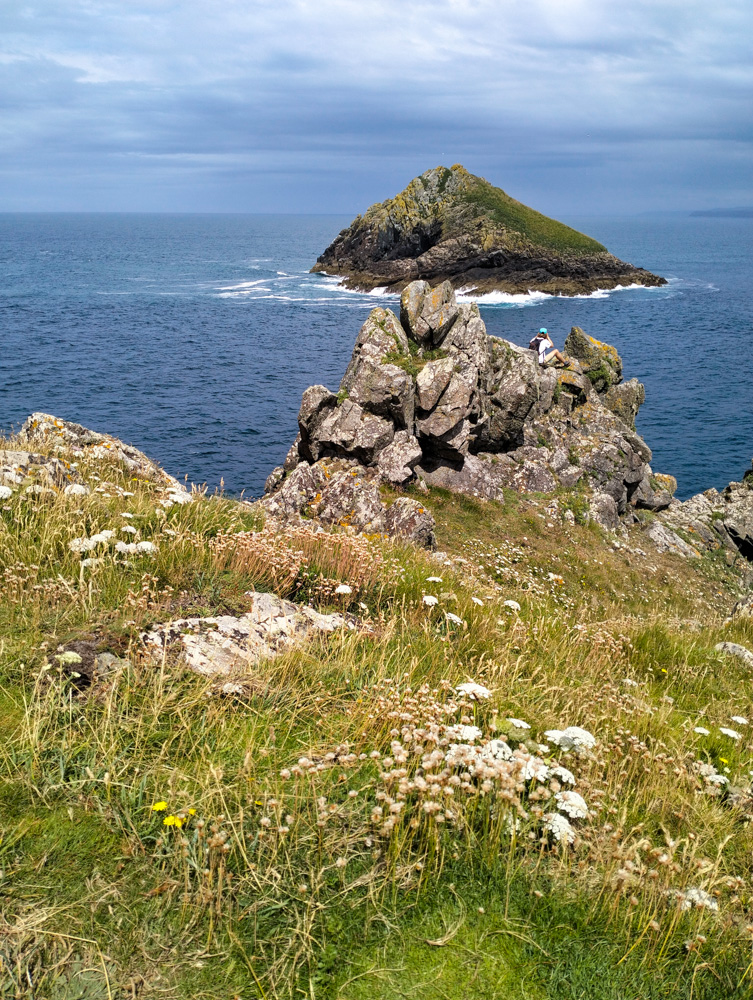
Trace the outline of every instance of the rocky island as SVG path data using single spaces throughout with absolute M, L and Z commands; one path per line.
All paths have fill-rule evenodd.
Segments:
M 480 294 L 496 290 L 520 295 L 534 290 L 560 295 L 573 295 L 635 284 L 659 287 L 667 280 L 616 258 L 595 240 L 516 201 L 501 190 L 457 164 L 450 168 L 436 167 L 415 178 L 398 196 L 371 207 L 344 229 L 318 259 L 311 271 L 342 276 L 347 287 L 368 292 L 379 286 L 398 292 L 410 282 L 420 278 L 436 284 L 448 279 L 454 288 Z

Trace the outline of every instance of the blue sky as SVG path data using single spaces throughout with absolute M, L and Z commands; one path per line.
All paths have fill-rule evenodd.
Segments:
M 415 175 L 432 166 L 459 162 L 541 211 L 559 215 L 715 208 L 753 204 L 753 4 L 748 0 L 630 0 L 418 0 L 19 0 L 2 5 L 0 20 L 0 210 L 356 212 L 398 191 Z

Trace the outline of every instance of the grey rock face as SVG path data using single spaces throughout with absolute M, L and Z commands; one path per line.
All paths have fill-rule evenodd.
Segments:
M 732 482 L 720 493 L 713 488 L 682 502 L 673 499 L 665 510 L 658 515 L 664 524 L 673 529 L 678 529 L 698 540 L 698 545 L 711 550 L 722 548 L 741 555 L 749 561 L 753 561 L 753 471 L 748 471 L 741 482 Z
M 0 484 L 12 488 L 20 485 L 29 479 L 49 487 L 54 486 L 61 487 L 78 480 L 60 459 L 41 455 L 29 451 L 9 450 L 0 450 Z
M 566 344 L 573 360 L 568 369 L 540 368 L 534 352 L 488 336 L 476 305 L 458 304 L 449 281 L 432 288 L 425 281 L 414 281 L 402 290 L 400 320 L 388 309 L 374 309 L 360 330 L 338 396 L 317 385 L 303 393 L 296 458 L 310 466 L 295 479 L 296 453 L 290 452 L 283 468 L 294 484 L 288 488 L 278 474 L 270 483 L 272 499 L 280 493 L 285 510 L 299 502 L 301 483 L 310 492 L 312 471 L 318 463 L 338 457 L 357 462 L 388 482 L 401 486 L 418 472 L 427 482 L 491 498 L 501 498 L 503 488 L 545 492 L 586 479 L 600 499 L 594 500 L 596 516 L 609 526 L 633 504 L 656 511 L 670 504 L 669 494 L 657 485 L 650 468 L 651 451 L 634 430 L 635 413 L 645 397 L 639 382 L 622 383 L 622 363 L 616 351 L 574 327 Z M 379 524 L 375 507 L 371 516 L 357 516 L 358 523 Z M 333 502 L 332 511 L 349 506 Z M 738 529 L 747 533 L 747 522 Z
M 730 642 L 721 642 L 714 647 L 716 651 L 721 652 L 740 660 L 748 669 L 753 669 L 753 653 L 744 646 Z
M 328 481 L 322 491 L 318 503 L 315 498 L 311 503 L 311 511 L 322 523 L 352 527 L 359 531 L 376 534 L 384 531 L 385 510 L 380 498 L 378 480 L 364 478 L 358 466 L 336 473 Z
M 668 552 L 685 557 L 697 557 L 701 554 L 665 525 L 658 521 L 654 521 L 647 530 L 647 535 L 654 543 L 659 551 L 663 553 Z
M 589 506 L 589 512 L 591 519 L 604 528 L 611 531 L 616 530 L 619 524 L 619 515 L 618 506 L 613 497 L 606 493 L 595 493 L 591 499 Z
M 421 448 L 417 439 L 406 431 L 402 430 L 396 433 L 392 441 L 378 456 L 377 465 L 380 473 L 385 480 L 395 485 L 401 485 L 412 478 L 414 469 L 422 456 Z
M 403 497 L 397 499 L 387 510 L 385 517 L 385 527 L 388 534 L 411 541 L 423 548 L 433 549 L 435 547 L 434 518 L 419 501 L 411 498 Z

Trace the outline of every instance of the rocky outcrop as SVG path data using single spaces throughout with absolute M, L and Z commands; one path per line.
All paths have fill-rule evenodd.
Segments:
M 153 626 L 142 635 L 142 644 L 157 658 L 162 659 L 167 648 L 175 645 L 180 651 L 181 659 L 191 671 L 209 677 L 219 676 L 238 683 L 248 678 L 250 669 L 261 660 L 272 658 L 313 636 L 356 627 L 355 620 L 342 614 L 322 614 L 307 606 L 285 601 L 272 593 L 249 593 L 251 609 L 241 616 L 225 616 L 183 619 Z
M 753 468 L 745 474 L 742 482 L 731 482 L 721 493 L 714 489 L 709 489 L 682 502 L 673 500 L 661 515 L 661 522 L 682 536 L 696 548 L 711 550 L 725 548 L 731 556 L 739 554 L 749 561 L 753 561 Z
M 381 285 L 396 291 L 421 278 L 435 285 L 448 279 L 455 288 L 470 288 L 475 294 L 495 290 L 521 294 L 533 290 L 569 295 L 633 284 L 652 286 L 666 284 L 665 279 L 615 258 L 598 242 L 515 201 L 503 191 L 455 164 L 452 168 L 437 167 L 414 179 L 398 196 L 370 208 L 337 237 L 318 259 L 312 270 L 343 276 L 346 286 L 367 291 Z M 441 322 L 428 302 L 414 334 L 418 343 L 425 344 L 428 331 L 442 339 L 445 326 L 454 322 L 448 310 Z
M 559 486 L 581 487 L 592 495 L 593 518 L 611 529 L 632 506 L 657 511 L 671 504 L 671 477 L 654 477 L 650 465 L 651 451 L 634 430 L 635 413 L 643 399 L 643 387 L 635 381 L 622 383 L 622 363 L 615 349 L 574 328 L 565 345 L 572 358 L 568 369 L 540 368 L 534 352 L 488 335 L 476 305 L 458 304 L 450 281 L 433 288 L 421 281 L 408 285 L 402 293 L 400 319 L 389 310 L 374 308 L 359 333 L 352 357 L 337 393 L 316 385 L 304 392 L 298 421 L 300 433 L 284 464 L 271 475 L 262 505 L 277 516 L 293 516 L 302 512 L 331 524 L 347 524 L 366 531 L 407 533 L 417 541 L 431 534 L 417 500 L 400 501 L 400 517 L 381 503 L 379 482 L 400 486 L 414 480 L 491 499 L 502 499 L 504 489 L 548 492 Z

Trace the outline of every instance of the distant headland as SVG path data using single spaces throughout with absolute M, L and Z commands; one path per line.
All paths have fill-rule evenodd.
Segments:
M 518 294 L 536 290 L 558 295 L 573 295 L 635 284 L 659 287 L 667 280 L 617 258 L 595 240 L 512 199 L 505 192 L 457 164 L 450 168 L 436 167 L 415 178 L 398 196 L 373 206 L 351 223 L 319 257 L 311 271 L 343 276 L 345 286 L 366 292 L 380 286 L 398 292 L 413 280 L 423 279 L 433 283 L 449 280 L 455 289 L 465 288 L 476 295 L 496 291 Z

